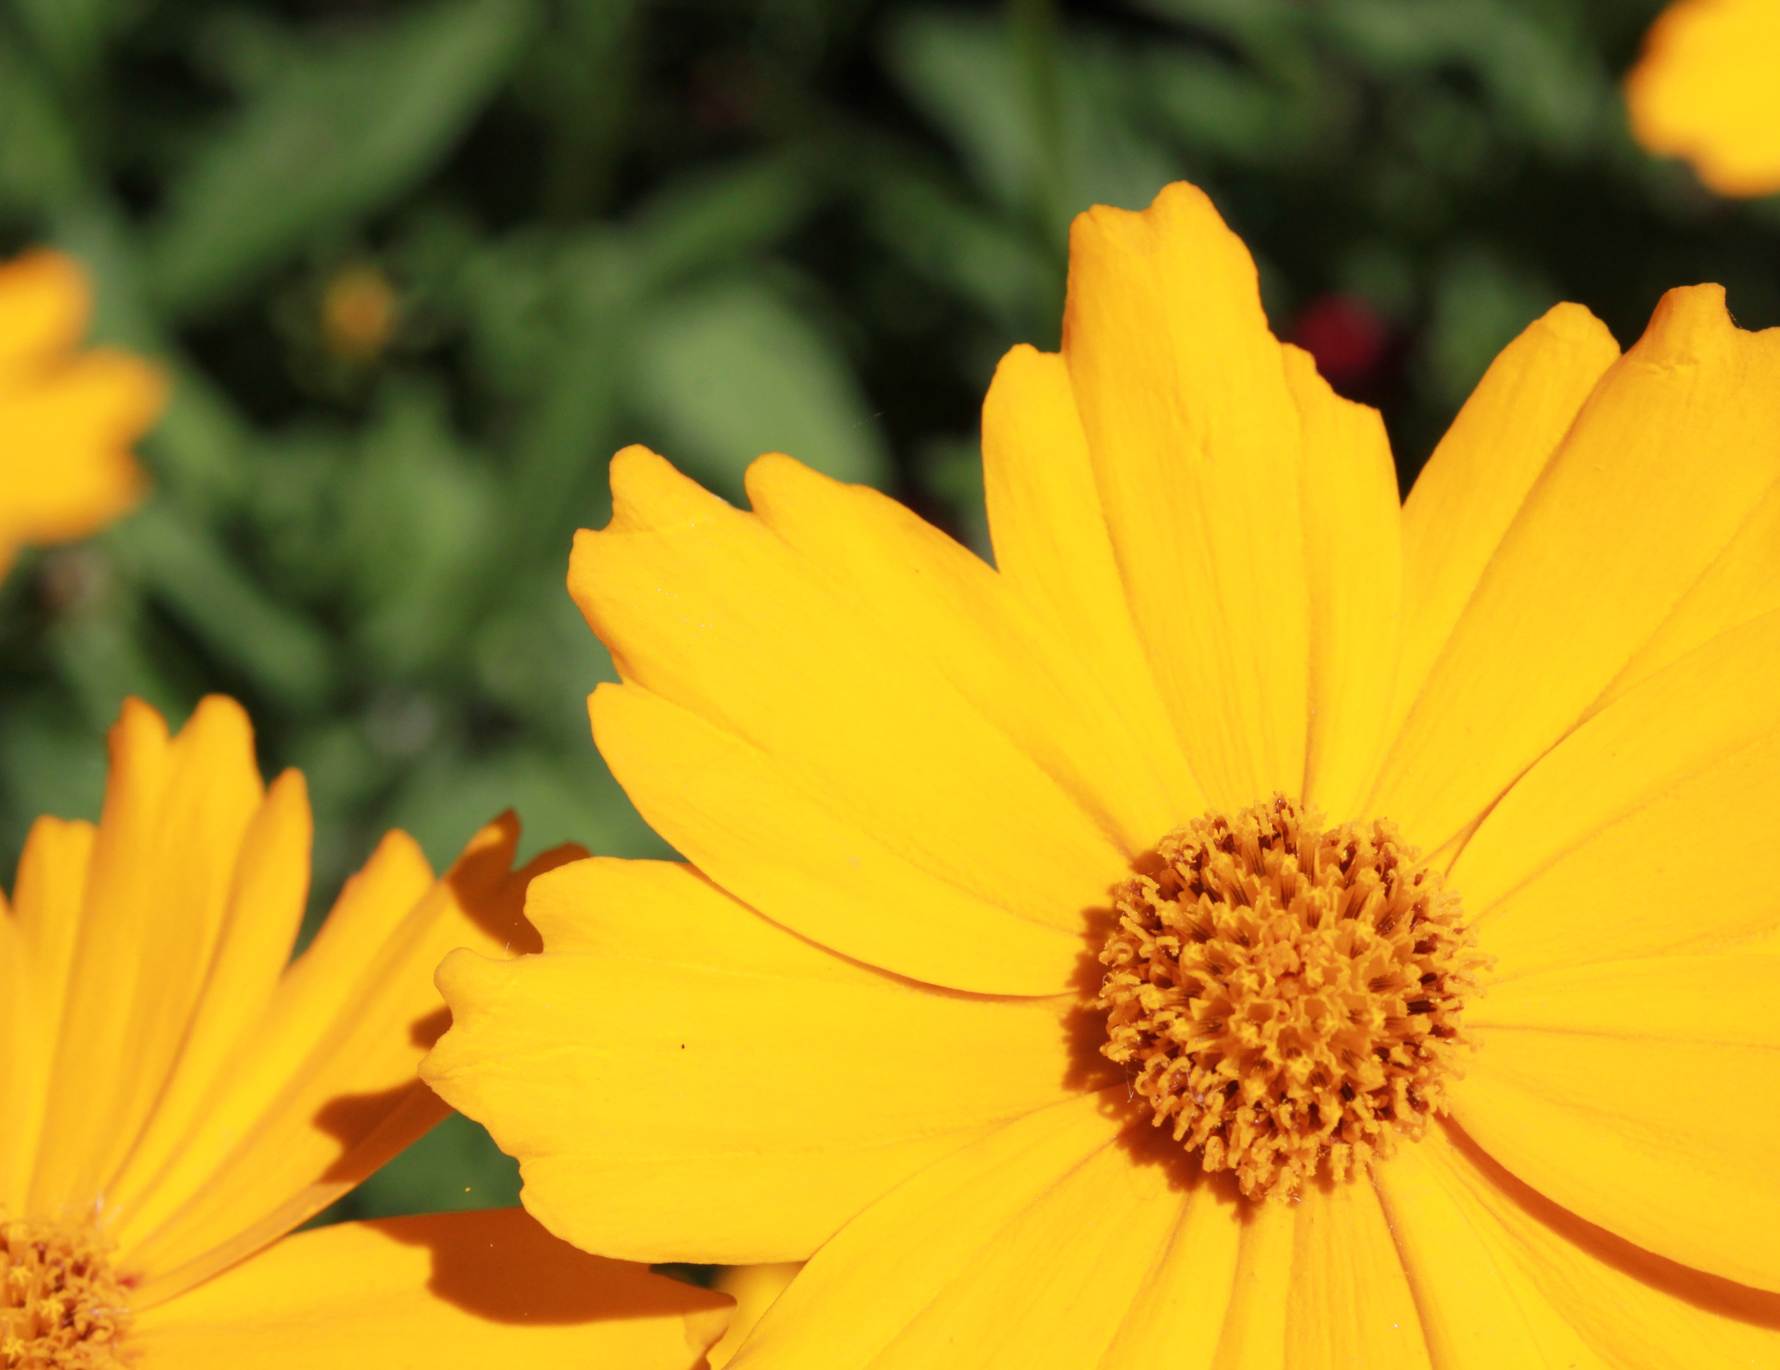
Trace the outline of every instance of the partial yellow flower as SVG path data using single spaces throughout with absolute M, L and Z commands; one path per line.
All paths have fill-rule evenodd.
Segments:
M 416 1061 L 448 1021 L 428 971 L 453 946 L 502 957 L 537 945 L 519 910 L 528 878 L 576 854 L 560 850 L 510 872 L 518 828 L 510 816 L 482 831 L 440 880 L 409 837 L 391 832 L 346 889 L 311 946 L 289 959 L 308 896 L 311 816 L 300 773 L 261 784 L 247 718 L 232 700 L 209 698 L 175 738 L 152 708 L 131 700 L 111 735 L 111 770 L 100 824 L 40 818 L 30 833 L 0 935 L 0 1365 L 7 1370 L 166 1370 L 611 1364 L 689 1370 L 723 1329 L 725 1298 L 571 1249 L 517 1209 L 337 1225 L 279 1240 L 425 1132 L 449 1111 L 415 1076 Z
M 643 814 L 693 865 L 587 859 L 540 876 L 527 900 L 546 952 L 506 962 L 457 951 L 439 973 L 455 1022 L 421 1071 L 523 1163 L 526 1207 L 575 1245 L 615 1257 L 744 1263 L 813 1258 L 739 1351 L 733 1370 L 1309 1367 L 1733 1366 L 1780 1359 L 1780 909 L 1771 877 L 1780 800 L 1780 333 L 1737 330 L 1713 286 L 1672 291 L 1626 356 L 1587 310 L 1559 305 L 1504 350 L 1402 504 L 1380 416 L 1341 398 L 1266 326 L 1251 257 L 1198 190 L 1179 185 L 1141 214 L 1098 207 L 1075 221 L 1062 355 L 1016 347 L 999 366 L 982 419 L 994 570 L 890 500 L 768 455 L 748 473 L 751 513 L 732 509 L 639 448 L 615 460 L 613 522 L 578 539 L 569 586 L 622 673 L 590 703 L 599 746 Z
M 87 536 L 128 510 L 142 494 L 143 479 L 129 448 L 152 424 L 164 401 L 164 385 L 157 373 L 138 358 L 112 350 L 73 351 L 86 328 L 91 305 L 91 293 L 79 265 L 63 254 L 41 250 L 0 266 L 0 575 L 5 573 L 21 545 L 62 541 Z
M 1647 34 L 1643 56 L 1625 84 L 1635 139 L 1651 152 L 1688 159 L 1707 186 L 1725 196 L 1746 197 L 1780 193 L 1780 0 L 1680 0 L 1665 10 Z

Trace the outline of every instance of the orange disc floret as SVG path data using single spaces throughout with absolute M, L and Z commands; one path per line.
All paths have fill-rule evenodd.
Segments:
M 9 1220 L 0 1213 L 0 1365 L 7 1370 L 120 1370 L 123 1364 L 114 1353 L 114 1341 L 128 1314 L 124 1292 L 112 1269 L 109 1244 L 88 1224 Z
M 1230 1170 L 1247 1197 L 1290 1196 L 1320 1172 L 1341 1180 L 1362 1172 L 1401 1135 L 1420 1137 L 1466 1044 L 1459 1016 L 1484 967 L 1455 897 L 1385 821 L 1322 828 L 1314 811 L 1280 796 L 1230 816 L 1210 815 L 1168 835 L 1117 894 L 1118 924 L 1100 954 L 1108 970 L 1095 1004 L 1108 1013 L 1107 1057 L 1135 1070 L 1134 1091 L 1210 1171 Z

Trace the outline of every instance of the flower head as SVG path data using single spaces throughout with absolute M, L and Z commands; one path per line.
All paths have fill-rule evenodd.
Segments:
M 1627 78 L 1626 91 L 1635 139 L 1650 151 L 1688 159 L 1706 185 L 1724 196 L 1745 197 L 1780 192 L 1780 5 L 1773 0 L 1678 0 L 1660 16 L 1647 35 L 1643 57 Z
M 576 853 L 562 850 L 510 871 L 518 829 L 510 816 L 483 830 L 441 880 L 406 836 L 392 832 L 346 889 L 311 946 L 289 960 L 308 897 L 311 820 L 302 776 L 293 770 L 262 786 L 244 713 L 229 700 L 210 698 L 175 738 L 150 708 L 132 700 L 111 736 L 112 766 L 100 824 L 39 819 L 26 844 L 11 907 L 0 918 L 0 1366 L 10 1370 L 239 1366 L 570 1365 L 607 1353 L 627 1364 L 688 1370 L 722 1329 L 721 1299 L 567 1247 L 516 1209 L 338 1225 L 279 1240 L 430 1128 L 448 1111 L 414 1075 L 415 1062 L 447 1023 L 428 972 L 456 945 L 498 957 L 536 944 L 519 911 L 527 880 Z
M 39 251 L 0 266 L 0 574 L 10 565 L 19 545 L 86 537 L 130 508 L 141 495 L 143 480 L 129 447 L 150 425 L 161 407 L 165 387 L 155 372 L 137 358 L 111 350 L 72 352 L 86 325 L 91 295 L 80 269 L 68 256 Z
M 613 523 L 578 540 L 569 586 L 621 670 L 590 702 L 596 739 L 638 808 L 692 864 L 582 860 L 539 877 L 527 901 L 546 951 L 510 962 L 456 952 L 439 975 L 455 1020 L 422 1073 L 522 1160 L 527 1206 L 555 1232 L 606 1255 L 742 1262 L 813 1258 L 741 1349 L 736 1367 L 1400 1365 L 1746 1364 L 1780 1352 L 1780 1196 L 1770 1146 L 1780 1115 L 1780 962 L 1765 817 L 1780 807 L 1780 334 L 1738 331 L 1713 287 L 1671 292 L 1627 355 L 1584 309 L 1558 306 L 1501 354 L 1403 504 L 1379 415 L 1335 396 L 1304 354 L 1269 333 L 1250 256 L 1197 189 L 1174 185 L 1143 214 L 1098 207 L 1075 221 L 1062 354 L 1015 348 L 991 385 L 982 430 L 994 569 L 887 499 L 768 455 L 749 471 L 750 513 L 730 509 L 639 448 L 615 459 Z

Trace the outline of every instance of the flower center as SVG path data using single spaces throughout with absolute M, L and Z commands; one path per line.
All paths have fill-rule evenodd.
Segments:
M 1441 1102 L 1464 1045 L 1459 1013 L 1487 964 L 1461 921 L 1459 900 L 1384 821 L 1322 829 L 1315 811 L 1278 796 L 1230 816 L 1213 815 L 1170 833 L 1115 896 L 1119 921 L 1099 956 L 1108 969 L 1095 1005 L 1107 1012 L 1106 1057 L 1135 1070 L 1134 1090 L 1209 1171 L 1230 1170 L 1247 1198 L 1290 1197 L 1323 1169 L 1333 1179 L 1351 1179 L 1389 1152 L 1398 1134 L 1418 1139 Z
M 123 1370 L 113 1348 L 128 1313 L 122 1288 L 111 1270 L 107 1244 L 91 1227 L 9 1220 L 0 1212 L 0 1366 L 7 1370 Z

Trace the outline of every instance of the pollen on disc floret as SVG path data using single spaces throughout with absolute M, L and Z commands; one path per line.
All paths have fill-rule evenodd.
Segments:
M 1247 1198 L 1290 1197 L 1321 1172 L 1333 1180 L 1353 1179 L 1403 1137 L 1418 1138 L 1441 1103 L 1466 1041 L 1459 1016 L 1485 965 L 1454 896 L 1384 820 L 1323 828 L 1315 811 L 1278 795 L 1232 815 L 1209 815 L 1169 834 L 1116 894 L 1117 923 L 1099 957 L 1108 969 L 1095 1003 L 1108 1014 L 1104 1055 L 1133 1071 L 1133 1091 L 1209 1171 L 1231 1171 Z
M 124 1370 L 125 1363 L 116 1356 L 116 1340 L 128 1315 L 123 1289 L 111 1270 L 108 1243 L 89 1226 L 9 1219 L 0 1211 L 0 1366 L 7 1370 Z

